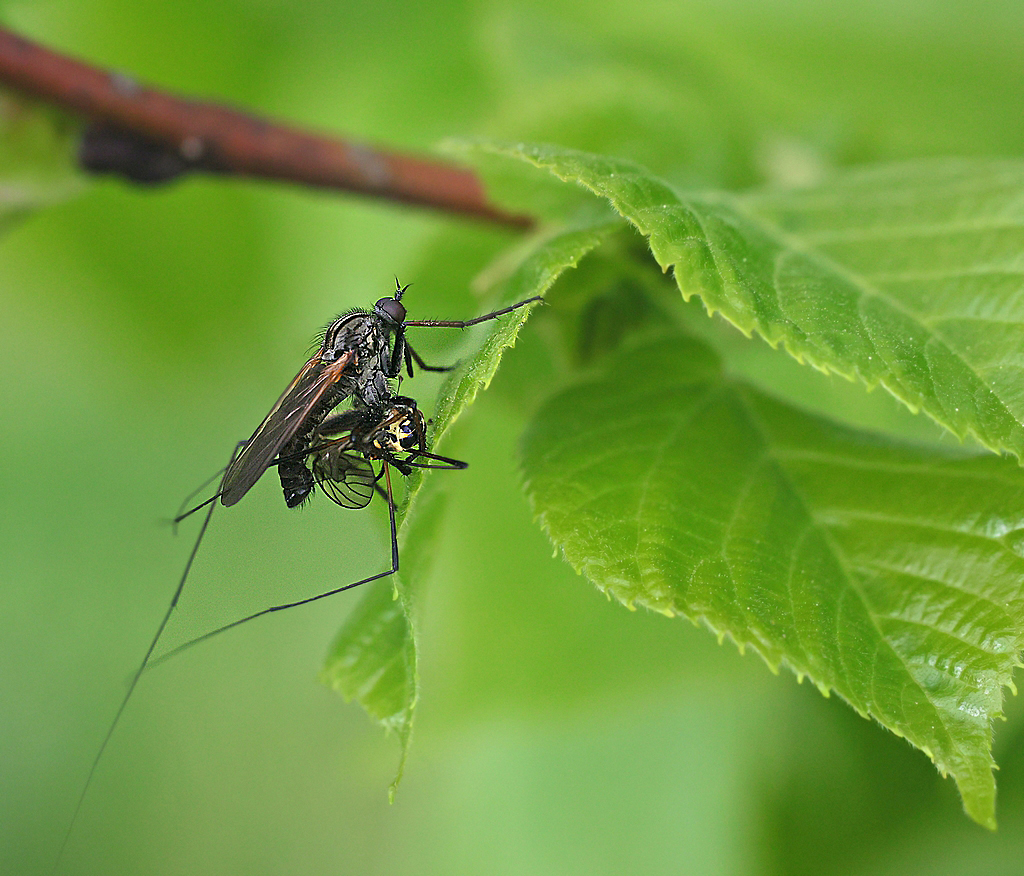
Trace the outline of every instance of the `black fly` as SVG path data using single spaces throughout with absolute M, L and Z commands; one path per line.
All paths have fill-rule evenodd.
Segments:
M 401 299 L 407 288 L 397 284 L 395 296 L 377 300 L 373 312 L 354 310 L 339 317 L 325 330 L 320 348 L 303 367 L 254 433 L 228 465 L 218 494 L 223 505 L 229 506 L 238 502 L 279 455 L 286 457 L 301 453 L 309 444 L 310 437 L 330 411 L 351 395 L 369 410 L 387 402 L 392 393 L 389 381 L 400 376 L 403 362 L 410 377 L 413 373 L 413 360 L 424 371 L 448 371 L 449 367 L 428 366 L 406 340 L 405 333 L 409 326 L 425 326 L 465 328 L 497 317 L 542 299 L 537 296 L 467 321 L 408 320 Z M 302 501 L 288 500 L 289 508 Z
M 265 614 L 309 603 L 395 573 L 400 566 L 390 468 L 408 476 L 414 468 L 466 469 L 467 463 L 432 454 L 426 450 L 426 423 L 414 400 L 393 394 L 391 380 L 400 377 L 403 367 L 413 377 L 413 362 L 424 371 L 449 371 L 451 367 L 428 366 L 406 340 L 406 329 L 413 326 L 465 328 L 503 315 L 543 299 L 538 295 L 470 320 L 408 320 L 401 300 L 407 288 L 396 283 L 395 296 L 378 299 L 372 311 L 353 310 L 338 317 L 325 330 L 318 350 L 303 366 L 248 441 L 238 445 L 212 498 L 178 517 L 175 523 L 204 507 L 208 509 L 175 592 L 93 760 L 54 865 L 59 865 L 98 765 L 179 600 L 218 499 L 224 506 L 236 505 L 268 468 L 277 466 L 287 506 L 296 507 L 308 498 L 316 486 L 341 507 L 358 508 L 366 506 L 375 492 L 381 492 L 388 502 L 393 562 L 388 570 L 297 602 L 270 607 L 191 641 L 162 656 L 161 661 L 191 645 Z M 335 415 L 331 412 L 349 398 L 351 408 Z

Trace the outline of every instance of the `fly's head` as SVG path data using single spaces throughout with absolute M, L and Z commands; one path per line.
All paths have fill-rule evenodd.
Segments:
M 426 422 L 413 399 L 399 396 L 394 399 L 391 411 L 373 434 L 370 442 L 375 451 L 383 455 L 392 456 L 396 454 L 425 448 Z
M 401 303 L 401 299 L 409 284 L 402 287 L 396 277 L 396 294 L 392 297 L 382 298 L 377 301 L 373 311 L 389 330 L 393 331 L 401 328 L 407 314 L 405 307 Z

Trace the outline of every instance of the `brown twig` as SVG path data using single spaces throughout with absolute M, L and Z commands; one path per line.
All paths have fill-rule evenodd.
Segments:
M 0 81 L 81 115 L 90 121 L 82 142 L 81 160 L 86 169 L 116 172 L 140 182 L 165 181 L 193 171 L 233 174 L 334 188 L 455 213 L 525 229 L 533 223 L 529 217 L 509 214 L 489 204 L 479 178 L 472 171 L 437 160 L 399 154 L 286 126 L 214 103 L 186 99 L 143 86 L 124 74 L 103 70 L 59 54 L 0 28 Z

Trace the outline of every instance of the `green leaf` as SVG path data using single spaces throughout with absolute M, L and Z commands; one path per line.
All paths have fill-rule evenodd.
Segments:
M 632 163 L 555 147 L 522 145 L 498 150 L 548 169 L 562 180 L 577 182 L 607 200 L 650 239 L 651 251 L 664 270 L 672 268 L 684 298 L 699 294 L 709 312 L 720 312 L 746 334 L 754 332 L 814 366 L 886 388 L 913 410 L 922 410 L 957 436 L 972 435 L 989 448 L 1024 458 L 1024 314 L 1020 296 L 1024 246 L 1024 162 L 988 160 L 931 161 L 846 173 L 814 188 L 766 191 L 740 195 L 723 192 L 682 194 Z
M 409 743 L 417 691 L 416 652 L 405 603 L 397 598 L 397 593 L 389 586 L 378 583 L 372 586 L 342 627 L 321 672 L 321 681 L 343 695 L 347 701 L 357 700 L 369 714 L 387 730 L 396 732 L 401 744 L 402 755 L 392 791 L 401 778 Z
M 512 267 L 500 262 L 495 269 L 509 271 L 508 275 L 496 283 L 496 288 L 489 297 L 499 302 L 496 307 L 506 306 L 546 292 L 566 269 L 575 267 L 584 256 L 600 244 L 609 232 L 617 227 L 619 223 L 600 220 L 581 228 L 552 232 L 528 243 L 516 254 Z M 439 440 L 476 397 L 477 393 L 488 386 L 496 372 L 504 351 L 513 346 L 520 330 L 535 305 L 530 305 L 497 320 L 483 342 L 478 353 L 451 375 L 440 393 L 433 421 L 435 442 Z
M 390 791 L 393 797 L 407 756 L 418 689 L 416 637 L 412 598 L 409 589 L 396 574 L 392 588 L 375 585 L 343 627 L 327 659 L 320 679 L 350 700 L 355 699 L 388 730 L 396 730 L 402 746 L 401 764 Z M 609 227 L 606 225 L 550 234 L 533 241 L 520 252 L 507 277 L 497 284 L 498 308 L 544 293 L 563 271 L 571 267 L 600 242 Z M 450 375 L 442 391 L 432 423 L 434 444 L 493 378 L 505 350 L 511 347 L 534 305 L 529 305 L 481 326 L 484 335 L 479 350 Z M 410 477 L 405 502 L 396 510 L 402 570 L 411 581 L 426 577 L 444 510 L 444 494 L 438 489 L 424 489 L 426 471 L 418 468 Z
M 0 222 L 5 224 L 34 208 L 66 199 L 78 193 L 85 186 L 85 176 L 78 169 L 75 162 L 75 151 L 81 130 L 81 122 L 17 92 L 0 89 Z
M 925 449 L 844 428 L 794 409 L 724 375 L 713 352 L 687 335 L 652 339 L 607 358 L 602 372 L 545 403 L 523 440 L 522 464 L 531 500 L 546 531 L 576 569 L 621 602 L 686 616 L 757 651 L 773 669 L 783 663 L 927 752 L 942 772 L 953 775 L 970 816 L 993 827 L 995 790 L 990 752 L 993 718 L 1001 713 L 1002 686 L 1010 685 L 1024 637 L 1024 473 L 1012 460 Z

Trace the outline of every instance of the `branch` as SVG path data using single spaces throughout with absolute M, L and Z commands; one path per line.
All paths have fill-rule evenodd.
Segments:
M 365 145 L 297 129 L 214 103 L 187 99 L 141 85 L 126 75 L 97 68 L 56 53 L 0 27 L 0 82 L 83 116 L 88 120 L 78 157 L 83 168 L 94 172 L 114 172 L 138 182 L 164 182 L 194 171 L 281 180 L 319 187 L 339 189 L 464 215 L 519 228 L 530 228 L 531 218 L 507 213 L 488 203 L 481 181 L 472 171 L 436 160 L 384 151 Z

